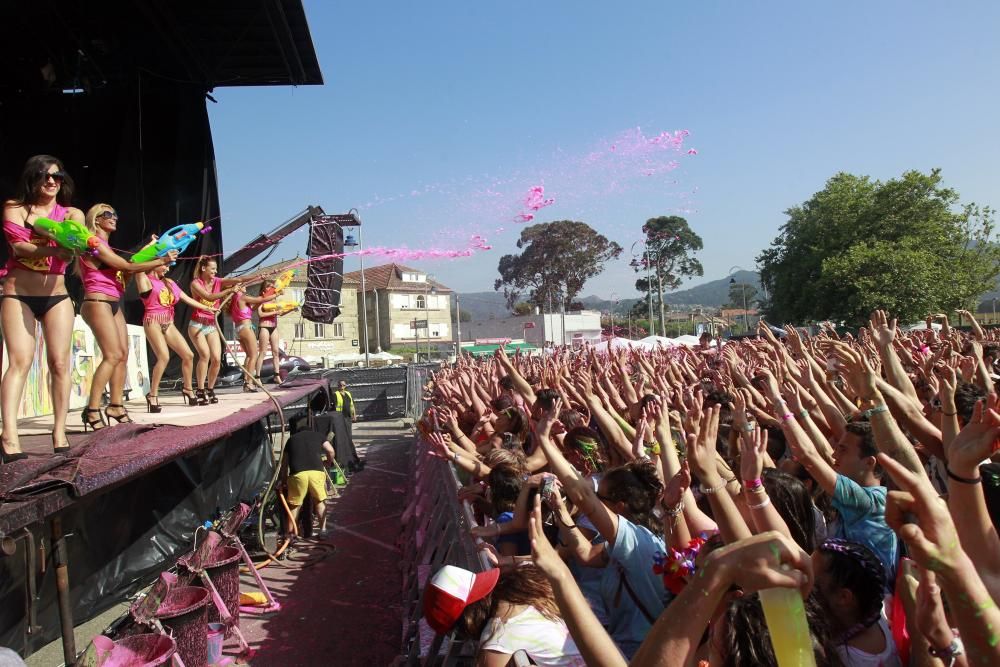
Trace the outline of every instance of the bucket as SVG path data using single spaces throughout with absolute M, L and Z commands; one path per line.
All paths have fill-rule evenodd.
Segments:
M 239 618 L 239 565 L 242 554 L 238 548 L 230 546 L 221 546 L 216 548 L 208 558 L 204 568 L 232 618 L 232 624 L 237 626 Z M 222 622 L 223 618 L 214 604 L 208 609 L 208 622 Z M 231 627 L 226 633 L 227 638 L 231 633 Z
M 176 643 L 178 652 L 186 667 L 207 667 L 207 637 L 205 627 L 207 620 L 206 605 L 210 603 L 210 594 L 207 589 L 195 586 L 185 586 L 172 589 L 167 595 L 157 611 L 156 616 L 165 628 L 169 629 Z
M 222 660 L 222 653 L 226 629 L 226 625 L 222 623 L 209 623 L 207 636 L 208 656 L 208 663 L 211 665 L 218 665 Z
M 140 634 L 121 638 L 115 641 L 103 635 L 96 636 L 93 641 L 96 650 L 97 660 L 97 667 L 152 667 L 168 663 L 176 651 L 175 640 L 168 636 L 159 634 Z

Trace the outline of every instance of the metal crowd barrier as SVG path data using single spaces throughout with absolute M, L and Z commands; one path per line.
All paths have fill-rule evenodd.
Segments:
M 450 462 L 429 455 L 429 446 L 418 437 L 414 445 L 406 507 L 401 519 L 402 529 L 400 539 L 403 588 L 402 604 L 403 612 L 402 655 L 406 656 L 405 665 L 441 665 L 445 667 L 471 662 L 475 649 L 471 642 L 458 641 L 452 632 L 447 636 L 436 635 L 422 619 L 422 593 L 431 575 L 444 565 L 449 564 L 477 572 L 483 571 L 491 566 L 484 553 L 478 550 L 469 529 L 475 524 L 469 503 L 458 500 L 457 493 L 460 483 Z

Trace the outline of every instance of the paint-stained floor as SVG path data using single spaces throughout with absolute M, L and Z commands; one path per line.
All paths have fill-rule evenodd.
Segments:
M 328 501 L 328 536 L 319 542 L 334 549 L 304 545 L 279 565 L 270 565 L 262 570 L 263 578 L 282 607 L 278 613 L 256 617 L 242 615 L 241 628 L 254 651 L 249 663 L 255 667 L 320 666 L 377 666 L 390 664 L 400 652 L 402 625 L 400 555 L 395 543 L 404 506 L 413 434 L 398 421 L 355 423 L 354 436 L 362 457 L 368 461 L 365 470 L 354 475 L 339 497 Z M 252 577 L 244 574 L 244 590 L 252 590 Z

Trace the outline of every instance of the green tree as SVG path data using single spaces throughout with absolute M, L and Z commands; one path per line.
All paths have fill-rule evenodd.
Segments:
M 587 280 L 602 272 L 606 261 L 616 258 L 621 254 L 622 248 L 582 222 L 564 220 L 533 225 L 523 228 L 516 246 L 524 251 L 517 255 L 504 255 L 497 264 L 500 277 L 495 282 L 495 290 L 503 288 L 509 309 L 522 300 L 522 294 L 527 290 L 527 300 L 533 304 L 545 308 L 550 301 L 553 305 L 569 306 L 582 289 Z
M 654 304 L 654 311 L 659 313 L 660 325 L 662 330 L 666 309 L 663 296 L 664 290 L 676 290 L 686 278 L 703 275 L 703 266 L 693 255 L 704 247 L 701 237 L 692 230 L 684 218 L 677 216 L 662 216 L 647 220 L 642 229 L 645 236 L 645 248 L 641 258 L 631 264 L 637 273 L 649 274 L 636 281 L 636 289 L 646 295 L 644 301 L 652 292 Z
M 917 321 L 929 313 L 973 306 L 977 296 L 989 290 L 1000 270 L 1000 250 L 994 240 L 993 209 L 960 203 L 959 193 L 941 185 L 940 169 L 927 174 L 910 170 L 898 178 L 883 182 L 840 172 L 809 200 L 786 211 L 788 220 L 770 246 L 757 259 L 769 298 L 765 306 L 768 318 L 779 323 L 824 319 L 843 320 L 853 325 L 862 324 L 874 308 L 885 308 L 903 322 Z
M 515 304 L 512 309 L 514 314 L 520 316 L 531 314 L 535 307 L 531 304 L 523 301 Z
M 724 307 L 734 309 L 750 309 L 755 304 L 758 290 L 753 284 L 732 282 L 729 286 L 728 302 Z

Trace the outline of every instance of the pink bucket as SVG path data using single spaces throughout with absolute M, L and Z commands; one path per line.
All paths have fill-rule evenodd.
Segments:
M 102 635 L 95 637 L 93 641 L 97 654 L 97 667 L 152 667 L 167 664 L 176 651 L 176 643 L 171 637 L 159 634 L 138 634 L 114 640 Z
M 206 605 L 210 603 L 210 594 L 207 589 L 195 586 L 186 586 L 171 589 L 156 612 L 156 617 L 171 633 L 177 645 L 177 650 L 186 667 L 206 667 L 208 654 L 206 624 L 207 620 Z

